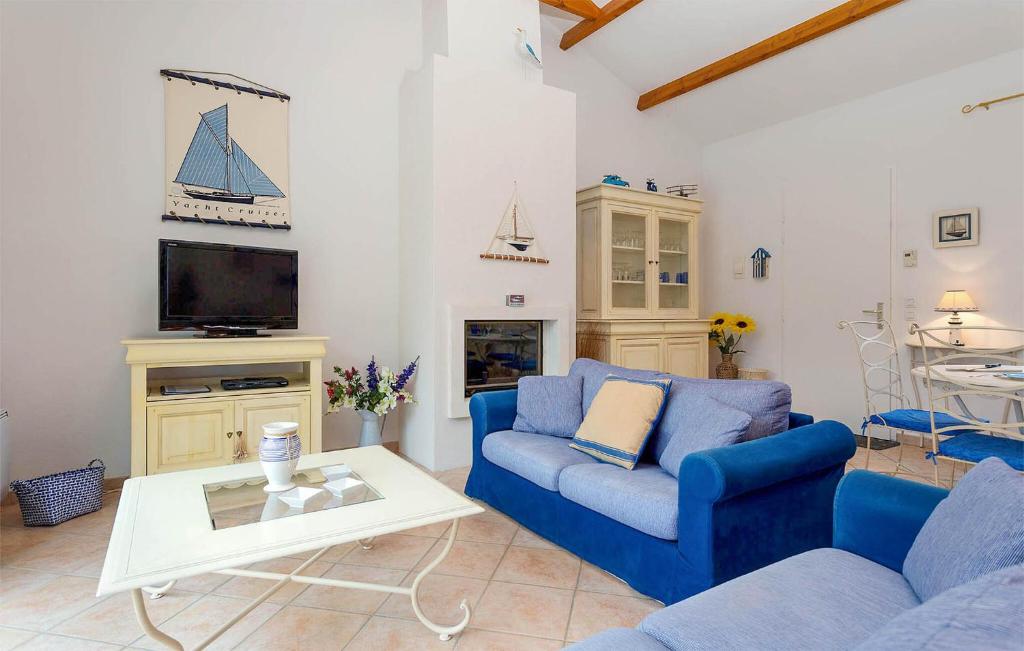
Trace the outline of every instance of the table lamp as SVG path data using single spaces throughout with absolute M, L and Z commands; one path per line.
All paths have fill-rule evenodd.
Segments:
M 961 332 L 960 327 L 963 323 L 958 312 L 977 312 L 978 308 L 966 290 L 946 290 L 934 311 L 952 313 L 947 323 L 950 327 L 949 334 L 949 344 L 955 346 L 965 346 L 961 338 Z

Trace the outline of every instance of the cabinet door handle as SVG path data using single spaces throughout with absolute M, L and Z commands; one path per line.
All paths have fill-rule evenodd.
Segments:
M 240 438 L 242 437 L 243 433 L 243 431 L 242 430 L 238 430 L 236 433 L 236 436 Z
M 227 438 L 232 438 L 233 434 L 233 432 L 229 431 L 226 434 Z

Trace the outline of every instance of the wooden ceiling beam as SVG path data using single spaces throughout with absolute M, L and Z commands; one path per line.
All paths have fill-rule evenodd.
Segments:
M 591 0 L 539 0 L 545 4 L 557 8 L 585 19 L 593 19 L 598 17 L 601 13 L 601 9 Z
M 561 39 L 560 48 L 565 51 L 570 48 L 640 3 L 643 0 L 609 0 L 600 10 L 600 14 L 593 18 L 583 20 L 566 32 Z
M 851 0 L 744 49 L 643 94 L 638 99 L 637 108 L 642 111 L 674 98 L 803 44 L 897 4 L 904 0 Z

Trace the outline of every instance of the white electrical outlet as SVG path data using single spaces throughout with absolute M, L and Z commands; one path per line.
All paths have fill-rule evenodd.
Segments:
M 918 258 L 918 251 L 915 249 L 905 249 L 903 252 L 903 266 L 909 268 L 917 266 Z

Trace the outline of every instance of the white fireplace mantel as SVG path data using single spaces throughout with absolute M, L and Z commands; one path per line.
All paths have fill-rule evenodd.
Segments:
M 502 306 L 484 306 L 448 305 L 449 348 L 447 357 L 449 361 L 448 418 L 465 418 L 469 416 L 469 399 L 464 397 L 465 363 L 465 346 L 464 325 L 466 321 L 507 320 L 522 320 L 541 321 L 543 341 L 542 363 L 545 375 L 566 374 L 575 356 L 575 307 L 567 305 L 510 307 Z

